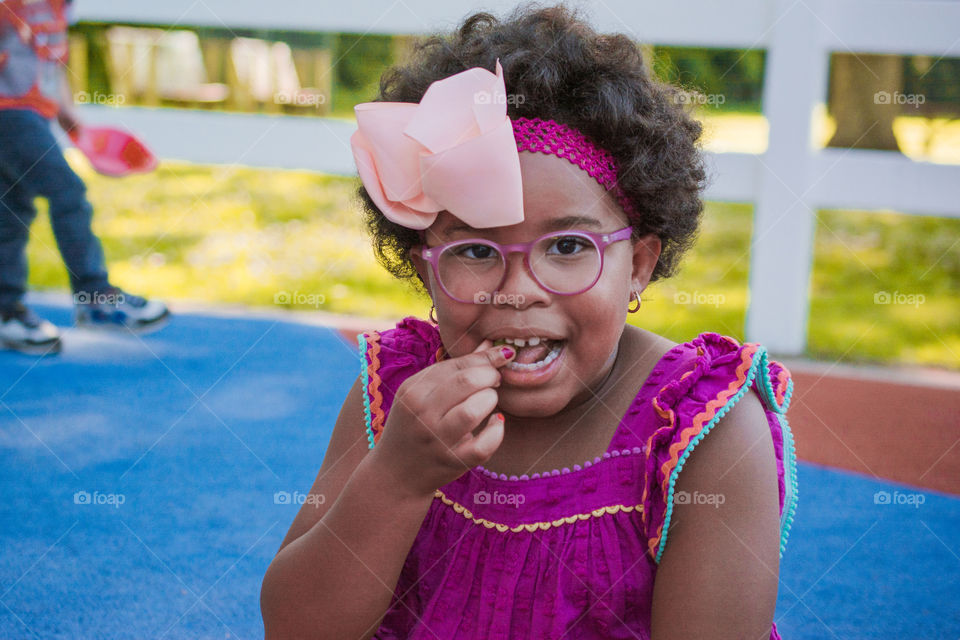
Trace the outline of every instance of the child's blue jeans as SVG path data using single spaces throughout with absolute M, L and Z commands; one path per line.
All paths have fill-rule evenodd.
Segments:
M 94 292 L 110 286 L 101 243 L 91 230 L 93 210 L 85 195 L 86 188 L 81 178 L 69 166 L 50 129 L 50 122 L 35 112 L 24 109 L 0 109 L 0 308 L 10 307 L 22 298 L 26 289 L 28 271 L 26 253 L 30 225 L 37 213 L 33 200 L 38 196 L 47 198 L 52 228 L 74 292 Z

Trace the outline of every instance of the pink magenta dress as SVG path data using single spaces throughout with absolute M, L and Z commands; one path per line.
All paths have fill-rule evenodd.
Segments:
M 763 402 L 777 461 L 780 523 L 780 553 L 782 557 L 797 504 L 796 456 L 793 438 L 785 416 L 793 386 L 788 369 L 767 358 L 765 347 L 709 332 L 671 349 L 660 359 L 621 420 L 604 456 L 548 473 L 509 477 L 478 466 L 438 489 L 405 562 L 389 608 L 375 637 L 382 640 L 403 638 L 564 639 L 650 638 L 653 581 L 666 544 L 675 495 L 674 483 L 688 456 L 721 418 L 746 393 L 753 389 Z M 390 330 L 358 334 L 366 423 L 370 449 L 378 442 L 398 386 L 408 377 L 447 356 L 436 325 L 408 316 Z M 781 638 L 773 623 L 769 638 Z

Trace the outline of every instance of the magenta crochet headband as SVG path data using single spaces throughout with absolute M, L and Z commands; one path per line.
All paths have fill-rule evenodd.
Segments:
M 613 156 L 606 150 L 596 145 L 584 134 L 572 126 L 545 119 L 520 117 L 513 120 L 513 129 L 518 151 L 527 151 L 551 154 L 568 160 L 585 171 L 612 194 L 630 218 L 633 218 L 636 212 L 630 199 L 622 190 L 617 181 L 618 168 Z
M 502 66 L 496 60 L 496 75 L 478 66 L 431 84 L 419 103 L 374 102 L 355 105 L 358 127 L 350 142 L 360 178 L 372 200 L 386 217 L 399 225 L 422 231 L 432 224 L 440 211 L 446 210 L 476 229 L 516 224 L 524 220 L 519 159 L 519 151 L 546 153 L 564 158 L 581 168 L 612 194 L 631 219 L 637 212 L 617 182 L 617 166 L 611 154 L 572 126 L 545 119 L 520 117 L 513 120 L 506 116 L 506 97 Z

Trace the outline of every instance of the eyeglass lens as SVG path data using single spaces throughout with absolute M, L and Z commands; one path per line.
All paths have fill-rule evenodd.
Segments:
M 543 237 L 531 247 L 529 259 L 530 268 L 543 286 L 558 293 L 576 293 L 589 286 L 598 276 L 601 266 L 601 254 L 597 245 L 587 236 L 559 234 Z M 461 300 L 471 300 L 479 292 L 492 292 L 500 285 L 506 269 L 506 260 L 493 245 L 481 240 L 447 247 L 438 259 L 438 269 L 441 282 L 451 296 Z

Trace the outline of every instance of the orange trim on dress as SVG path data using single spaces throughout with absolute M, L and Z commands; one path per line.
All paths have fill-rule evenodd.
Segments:
M 379 389 L 381 381 L 378 371 L 380 364 L 379 356 L 380 348 L 379 340 L 380 336 L 379 332 L 368 333 L 368 352 L 370 359 L 368 366 L 369 386 L 368 392 L 371 398 L 370 407 L 372 418 L 371 422 L 374 444 L 378 442 L 383 429 L 384 415 L 382 408 L 383 397 Z

